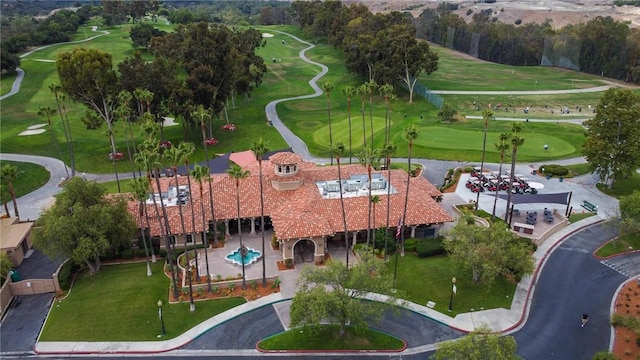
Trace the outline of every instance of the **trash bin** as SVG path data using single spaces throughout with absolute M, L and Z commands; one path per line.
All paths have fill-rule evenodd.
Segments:
M 559 177 L 559 182 L 563 182 L 564 177 Z
M 532 175 L 536 175 L 537 174 L 537 170 L 535 169 L 532 170 Z
M 551 175 L 546 175 L 546 179 L 549 180 L 551 177 Z
M 12 282 L 19 282 L 21 280 L 19 275 L 17 271 L 12 269 L 12 270 L 9 271 L 9 274 L 11 278 Z

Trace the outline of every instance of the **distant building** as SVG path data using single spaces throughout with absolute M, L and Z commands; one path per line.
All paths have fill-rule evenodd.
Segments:
M 271 225 L 282 250 L 283 259 L 293 259 L 295 246 L 300 240 L 310 240 L 314 245 L 314 261 L 321 261 L 324 257 L 325 251 L 332 241 L 344 244 L 344 226 L 341 209 L 337 166 L 319 166 L 310 162 L 304 162 L 299 155 L 287 152 L 279 152 L 262 161 L 265 223 Z M 403 213 L 406 190 L 407 174 L 404 170 L 391 170 L 390 179 L 387 171 L 373 171 L 370 185 L 366 168 L 359 164 L 341 166 L 343 196 L 347 221 L 347 235 L 353 239 L 353 243 L 365 239 L 368 226 L 369 187 L 381 200 L 375 207 L 375 222 L 371 229 L 385 227 L 387 223 L 387 193 L 390 192 L 390 227 L 395 229 Z M 172 239 L 179 244 L 192 241 L 192 234 L 196 233 L 196 241 L 201 242 L 204 226 L 200 201 L 204 202 L 204 219 L 207 229 L 212 230 L 209 184 L 204 182 L 202 195 L 195 179 L 179 175 L 177 190 L 175 178 L 167 177 L 160 178 L 160 193 L 153 180 L 154 195 L 147 199 L 146 208 L 150 217 L 149 235 L 160 237 L 164 226 L 160 204 L 161 196 L 169 220 L 168 229 Z M 423 234 L 436 235 L 442 224 L 453 220 L 435 199 L 442 195 L 440 191 L 423 177 L 411 178 L 405 228 L 413 237 L 420 228 Z M 240 181 L 240 216 L 243 220 L 243 230 L 255 234 L 260 228 L 260 198 L 259 163 L 247 155 L 240 165 L 250 172 L 250 176 Z M 212 174 L 212 182 L 215 223 L 223 223 L 226 236 L 231 237 L 236 229 L 237 209 L 235 180 L 226 174 Z M 129 204 L 129 210 L 136 219 L 141 230 L 147 228 L 145 217 L 140 217 L 139 203 L 132 199 Z M 192 225 L 192 207 L 195 214 L 195 230 Z M 184 220 L 184 231 L 180 218 L 180 210 Z M 154 207 L 154 196 L 158 210 Z

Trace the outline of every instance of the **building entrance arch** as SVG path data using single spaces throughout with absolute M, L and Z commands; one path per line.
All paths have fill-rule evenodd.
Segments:
M 294 243 L 293 248 L 293 256 L 295 264 L 300 264 L 308 262 L 314 262 L 317 244 L 313 240 L 309 239 L 300 239 Z

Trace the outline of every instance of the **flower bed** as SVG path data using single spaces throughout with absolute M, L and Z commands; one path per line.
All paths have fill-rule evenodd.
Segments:
M 235 131 L 236 129 L 236 128 L 235 124 L 231 123 L 230 124 L 226 124 L 222 126 L 222 129 L 226 131 Z
M 205 140 L 205 144 L 209 146 L 216 145 L 218 142 L 219 141 L 215 138 L 210 138 Z
M 160 141 L 160 147 L 164 149 L 168 149 L 172 147 L 172 145 L 171 141 L 167 140 L 163 140 L 165 141 Z
M 109 159 L 112 160 L 121 160 L 124 156 L 125 155 L 121 152 L 116 152 L 114 153 L 110 153 L 108 156 Z

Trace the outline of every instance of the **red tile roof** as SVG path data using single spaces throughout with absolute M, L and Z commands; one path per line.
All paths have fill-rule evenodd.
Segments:
M 312 163 L 303 162 L 299 155 L 290 153 L 278 153 L 263 161 L 264 215 L 271 217 L 276 235 L 279 239 L 290 239 L 324 235 L 328 236 L 344 231 L 340 199 L 324 199 L 316 187 L 316 181 L 338 180 L 337 166 L 327 166 L 319 167 Z M 423 177 L 411 178 L 405 226 L 451 222 L 451 217 L 433 198 L 442 194 Z M 185 225 L 185 232 L 180 221 L 180 206 L 165 206 L 169 220 L 170 233 L 179 234 L 192 231 L 191 217 L 193 204 L 196 231 L 201 231 L 212 217 L 209 202 L 209 185 L 204 181 L 202 195 L 196 181 L 191 179 L 191 201 L 181 207 Z M 219 221 L 237 218 L 237 194 L 235 181 L 226 174 L 212 176 L 215 219 Z M 258 218 L 260 214 L 259 164 L 255 160 L 244 168 L 250 170 L 251 176 L 241 180 L 239 185 L 240 207 L 240 215 L 244 218 Z M 344 198 L 346 217 L 349 231 L 359 231 L 368 229 L 368 196 Z M 404 170 L 391 170 L 390 182 L 398 192 L 390 195 L 390 226 L 395 226 L 402 215 L 406 190 L 407 174 Z M 375 222 L 372 227 L 386 227 L 387 211 L 387 194 L 379 195 L 381 201 L 375 207 Z M 282 164 L 297 164 L 298 174 L 286 178 L 275 176 L 273 160 Z M 282 191 L 275 190 L 270 183 L 275 180 L 280 181 L 303 180 L 303 184 L 299 189 Z M 347 179 L 352 175 L 367 175 L 366 168 L 360 165 L 342 165 L 341 170 L 342 179 Z M 151 232 L 155 237 L 161 234 L 160 224 L 153 204 L 148 204 L 147 209 L 151 218 Z M 144 218 L 138 219 L 138 201 L 130 201 L 129 210 L 136 218 L 140 227 L 146 227 Z M 160 178 L 160 187 L 164 192 L 171 186 L 175 186 L 175 178 Z M 180 185 L 187 184 L 187 176 L 177 177 Z M 201 194 L 204 204 L 205 222 L 202 221 Z M 381 173 L 387 179 L 388 171 L 376 171 L 372 173 Z M 162 217 L 162 211 L 158 202 L 158 211 Z M 152 187 L 157 188 L 154 180 Z

